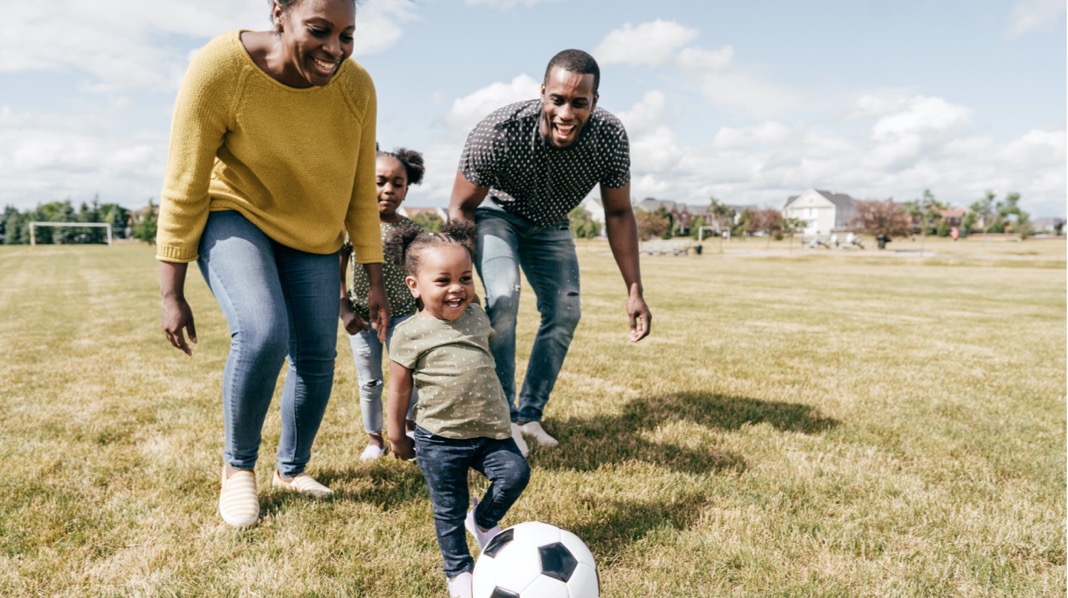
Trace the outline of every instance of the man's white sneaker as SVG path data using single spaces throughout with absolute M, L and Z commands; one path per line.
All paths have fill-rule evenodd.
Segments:
M 522 429 L 517 423 L 512 423 L 511 426 L 512 437 L 519 449 L 522 455 L 526 457 L 529 451 L 528 445 L 523 437 Z
M 473 578 L 472 573 L 468 572 L 464 572 L 454 577 L 447 580 L 448 589 L 450 598 L 473 598 L 472 584 Z
M 472 507 L 467 513 L 465 521 L 465 527 L 470 534 L 475 538 L 480 550 L 486 546 L 492 538 L 502 531 L 499 524 L 485 531 L 481 530 L 475 521 L 474 516 L 474 511 L 477 506 L 477 500 L 472 498 Z
M 523 434 L 534 437 L 540 447 L 554 447 L 559 444 L 557 440 L 546 432 L 538 421 L 531 421 L 519 426 Z

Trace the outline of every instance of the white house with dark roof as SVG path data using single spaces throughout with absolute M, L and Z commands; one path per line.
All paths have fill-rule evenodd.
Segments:
M 805 191 L 799 195 L 788 197 L 782 209 L 783 217 L 800 220 L 805 223 L 803 235 L 826 234 L 848 228 L 850 222 L 856 215 L 855 200 L 846 194 L 812 188 Z

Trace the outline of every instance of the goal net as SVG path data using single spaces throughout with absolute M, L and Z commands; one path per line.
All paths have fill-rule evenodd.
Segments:
M 112 225 L 109 223 L 93 223 L 71 222 L 45 222 L 33 221 L 29 223 L 30 243 L 31 247 L 36 246 L 36 227 L 61 227 L 84 228 L 102 227 L 106 229 L 106 241 L 109 246 L 112 245 L 113 238 L 112 231 Z

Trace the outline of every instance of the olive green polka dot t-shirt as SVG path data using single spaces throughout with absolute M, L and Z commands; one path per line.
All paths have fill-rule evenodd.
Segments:
M 489 344 L 492 329 L 487 316 L 481 306 L 472 303 L 459 320 L 451 321 L 434 318 L 422 312 L 395 327 L 389 349 L 390 360 L 411 370 L 418 393 L 415 420 L 418 425 L 433 434 L 452 439 L 484 438 L 505 439 L 510 437 L 510 411 L 497 375 Z

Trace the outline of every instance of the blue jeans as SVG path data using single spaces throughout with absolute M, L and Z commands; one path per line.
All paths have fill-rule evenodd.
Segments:
M 281 434 L 277 456 L 279 473 L 290 478 L 304 471 L 331 392 L 336 354 L 340 278 L 337 253 L 322 255 L 306 253 L 275 243 L 237 211 L 210 212 L 199 246 L 198 264 L 230 327 L 231 343 L 222 384 L 225 436 L 224 460 L 235 469 L 252 470 L 257 462 L 263 423 L 275 389 L 279 370 L 288 355 L 289 365 L 281 400 Z
M 486 310 L 495 333 L 490 343 L 497 373 L 511 408 L 511 421 L 540 421 L 562 366 L 580 318 L 579 270 L 573 237 L 566 220 L 550 227 L 541 227 L 505 211 L 487 200 L 476 211 L 478 256 L 475 264 L 484 285 Z M 534 291 L 541 320 L 532 349 L 517 409 L 515 383 L 516 327 L 520 295 L 520 267 Z
M 369 328 L 354 335 L 348 335 L 358 376 L 358 390 L 362 419 L 365 431 L 369 434 L 383 432 L 383 408 L 382 404 L 383 384 L 383 345 L 378 339 L 377 332 Z M 412 313 L 391 318 L 387 335 L 386 346 L 388 347 L 396 326 L 411 317 Z M 408 420 L 413 419 L 414 409 L 417 399 L 417 392 L 413 383 L 412 392 L 409 403 Z
M 474 469 L 488 478 L 491 483 L 475 510 L 474 517 L 477 524 L 486 530 L 496 526 L 517 500 L 529 482 L 530 468 L 512 438 L 501 440 L 488 438 L 452 439 L 434 435 L 417 425 L 415 432 L 416 459 L 423 473 L 429 489 L 437 538 L 444 560 L 444 572 L 449 579 L 466 571 L 473 571 L 474 563 L 467 545 L 464 525 L 469 504 L 468 469 Z

